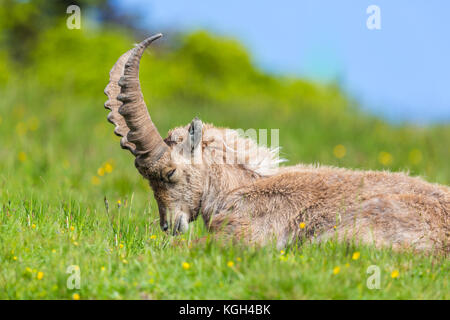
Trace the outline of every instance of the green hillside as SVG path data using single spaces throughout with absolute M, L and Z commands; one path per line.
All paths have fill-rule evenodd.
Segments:
M 108 80 L 108 73 L 117 58 L 139 40 L 115 28 L 95 27 L 69 31 L 63 26 L 47 28 L 39 33 L 25 60 L 19 61 L 5 44 L 0 49 L 0 299 L 29 298 L 260 298 L 448 298 L 448 259 L 394 252 L 366 247 L 352 247 L 331 243 L 319 248 L 313 245 L 283 253 L 271 248 L 225 248 L 215 245 L 197 246 L 190 241 L 206 233 L 199 220 L 189 235 L 176 238 L 166 236 L 159 230 L 157 209 L 148 186 L 135 169 L 132 156 L 119 148 L 119 142 L 106 118 L 103 90 Z M 395 126 L 361 111 L 357 102 L 342 92 L 338 84 L 320 84 L 305 80 L 270 75 L 255 67 L 245 48 L 238 42 L 204 32 L 197 33 L 167 37 L 148 51 L 141 64 L 141 83 L 153 120 L 163 135 L 172 127 L 187 124 L 197 115 L 205 122 L 232 128 L 279 129 L 282 156 L 288 159 L 287 165 L 303 162 L 355 168 L 405 171 L 425 177 L 428 181 L 450 184 L 450 125 L 421 127 L 407 124 Z M 382 271 L 382 290 L 368 290 L 365 284 L 367 266 L 379 265 Z M 82 278 L 82 289 L 69 290 L 66 285 L 68 265 L 79 265 Z M 352 259 L 354 252 L 360 252 L 360 258 Z M 105 207 L 105 196 L 108 202 L 108 212 Z

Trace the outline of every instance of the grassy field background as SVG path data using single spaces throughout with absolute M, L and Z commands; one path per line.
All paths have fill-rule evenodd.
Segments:
M 450 299 L 448 287 L 449 260 L 444 257 L 378 250 L 371 247 L 330 243 L 320 245 L 306 244 L 300 248 L 288 248 L 282 252 L 270 246 L 258 249 L 210 243 L 199 245 L 194 240 L 207 234 L 201 221 L 197 221 L 186 236 L 170 237 L 160 232 L 157 208 L 148 185 L 134 168 L 132 155 L 119 148 L 119 139 L 113 135 L 113 126 L 106 121 L 107 112 L 102 106 L 106 98 L 102 92 L 107 82 L 109 70 L 119 56 L 133 46 L 134 38 L 116 29 L 88 29 L 72 31 L 57 25 L 41 33 L 26 63 L 18 63 L 5 48 L 0 53 L 0 299 L 285 299 Z M 394 125 L 360 111 L 357 102 L 343 94 L 338 83 L 326 85 L 295 79 L 264 74 L 253 66 L 244 48 L 239 43 L 202 32 L 187 35 L 177 35 L 152 49 L 144 56 L 141 67 L 141 82 L 152 118 L 162 133 L 175 126 L 187 124 L 195 116 L 219 126 L 234 128 L 279 129 L 282 154 L 292 164 L 299 162 L 332 165 L 352 168 L 403 171 L 422 176 L 429 181 L 448 185 L 450 181 L 450 126 L 444 124 L 424 127 L 407 124 Z M 377 265 L 381 272 L 381 289 L 367 289 L 367 267 Z M 69 265 L 80 271 L 81 289 L 68 289 Z

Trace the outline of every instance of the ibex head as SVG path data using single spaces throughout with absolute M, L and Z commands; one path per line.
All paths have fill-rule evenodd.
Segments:
M 197 216 L 199 211 L 203 187 L 202 163 L 196 164 L 192 163 L 191 158 L 199 148 L 202 137 L 202 122 L 196 118 L 188 126 L 172 130 L 168 138 L 163 140 L 149 114 L 140 88 L 139 77 L 139 63 L 145 49 L 155 40 L 161 37 L 160 33 L 143 41 L 120 57 L 110 72 L 110 81 L 105 90 L 105 94 L 109 97 L 104 107 L 112 111 L 108 114 L 108 120 L 115 125 L 115 134 L 121 137 L 121 148 L 128 149 L 135 157 L 135 166 L 144 178 L 149 180 L 159 207 L 161 228 L 166 231 L 171 225 L 174 232 L 185 232 L 188 228 L 188 222 L 194 220 Z
M 139 81 L 139 64 L 145 48 L 163 35 L 158 34 L 143 41 L 120 57 L 110 72 L 110 81 L 104 92 L 109 97 L 104 107 L 112 111 L 108 114 L 108 120 L 115 125 L 114 133 L 121 137 L 121 148 L 128 149 L 135 157 L 135 166 L 144 178 L 149 180 L 159 207 L 161 229 L 165 231 L 170 229 L 173 233 L 186 232 L 189 222 L 195 220 L 200 210 L 210 205 L 202 202 L 213 202 L 217 193 L 236 186 L 243 180 L 247 181 L 265 174 L 279 163 L 272 150 L 260 147 L 252 140 L 240 138 L 237 132 L 233 130 L 216 128 L 212 125 L 204 124 L 196 117 L 188 126 L 176 128 L 170 131 L 167 138 L 163 139 L 152 121 L 143 98 Z M 223 152 L 226 149 L 227 157 L 232 158 L 230 163 Z M 236 143 L 241 145 L 236 148 Z

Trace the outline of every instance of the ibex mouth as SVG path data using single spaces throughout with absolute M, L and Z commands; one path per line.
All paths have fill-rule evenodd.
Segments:
M 172 233 L 174 236 L 178 234 L 184 233 L 188 230 L 189 226 L 189 224 L 187 216 L 185 213 L 179 213 L 175 218 L 175 222 L 173 226 Z

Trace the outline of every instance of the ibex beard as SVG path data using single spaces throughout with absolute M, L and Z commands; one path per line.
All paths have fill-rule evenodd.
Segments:
M 201 215 L 208 229 L 221 237 L 243 242 L 263 245 L 275 238 L 280 248 L 295 239 L 313 239 L 319 241 L 334 238 L 341 240 L 351 239 L 378 246 L 387 246 L 425 250 L 436 249 L 448 253 L 449 231 L 450 187 L 429 183 L 419 178 L 400 173 L 353 170 L 323 166 L 301 165 L 280 167 L 276 150 L 257 145 L 255 141 L 240 136 L 233 130 L 215 127 L 196 118 L 188 125 L 171 130 L 165 140 L 161 137 L 149 114 L 141 92 L 139 80 L 139 63 L 145 49 L 162 34 L 158 34 L 145 40 L 119 58 L 110 73 L 110 80 L 105 90 L 108 97 L 105 107 L 110 110 L 108 120 L 115 125 L 115 133 L 121 137 L 121 148 L 128 149 L 135 157 L 135 165 L 141 175 L 149 181 L 159 208 L 160 225 L 163 230 L 174 234 L 187 231 L 191 222 Z

